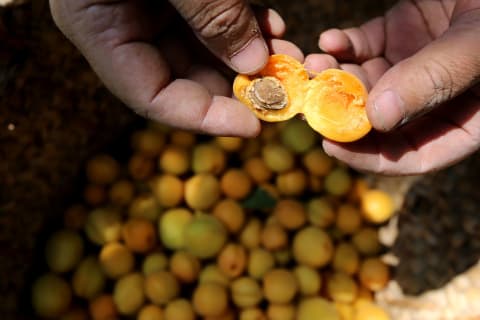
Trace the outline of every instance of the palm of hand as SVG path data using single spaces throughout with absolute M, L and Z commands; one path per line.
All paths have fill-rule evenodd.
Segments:
M 424 115 L 404 124 L 397 129 L 389 132 L 374 131 L 364 139 L 350 144 L 340 144 L 325 140 L 324 147 L 327 152 L 357 169 L 388 174 L 416 174 L 441 169 L 458 161 L 477 150 L 480 144 L 480 95 L 475 95 L 474 90 L 469 90 L 453 98 L 450 88 L 435 87 L 436 83 L 432 81 L 432 91 L 438 90 L 446 102 L 430 111 L 428 104 Z M 356 74 L 370 87 L 375 88 L 377 81 L 395 65 L 396 75 L 400 75 L 403 66 L 416 56 L 417 52 L 443 35 L 449 27 L 456 1 L 405 1 L 398 4 L 389 11 L 385 16 L 368 22 L 359 28 L 347 29 L 344 34 L 333 34 L 327 41 L 323 40 L 326 50 L 338 59 L 341 67 Z M 325 67 L 326 62 L 320 62 L 325 56 L 307 57 L 307 62 L 313 65 Z M 414 74 L 402 74 L 402 76 L 416 77 Z M 455 30 L 448 30 L 453 37 Z M 433 61 L 433 63 L 442 63 L 442 61 Z M 437 76 L 432 74 L 431 79 Z M 432 99 L 431 104 L 436 104 Z

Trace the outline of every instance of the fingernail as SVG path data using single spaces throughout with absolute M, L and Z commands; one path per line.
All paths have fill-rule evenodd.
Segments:
M 373 115 L 374 119 L 371 119 L 375 127 L 377 127 L 385 131 L 388 131 L 405 122 L 406 117 L 404 101 L 402 99 L 396 92 L 391 90 L 387 90 L 382 93 L 375 99 L 373 107 L 374 111 Z
M 254 73 L 258 71 L 264 66 L 267 61 L 268 55 L 268 49 L 263 39 L 257 37 L 250 42 L 247 46 L 230 58 L 231 63 L 233 68 L 238 72 L 247 74 Z

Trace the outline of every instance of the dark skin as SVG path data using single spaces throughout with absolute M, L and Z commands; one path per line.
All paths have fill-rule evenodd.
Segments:
M 159 1 L 137 0 L 50 0 L 50 6 L 55 22 L 64 33 L 80 50 L 109 89 L 126 104 L 143 116 L 175 127 L 217 135 L 231 135 L 249 137 L 257 135 L 261 124 L 247 108 L 231 97 L 231 81 L 224 71 L 250 73 L 260 70 L 266 63 L 269 52 L 283 52 L 303 61 L 303 53 L 291 43 L 276 38 L 281 37 L 286 28 L 279 15 L 271 10 L 253 11 L 244 0 L 213 0 L 195 1 L 183 0 Z
M 319 46 L 330 55 L 318 54 L 306 56 L 306 65 L 317 72 L 328 67 L 340 67 L 358 75 L 371 90 L 367 104 L 367 113 L 375 130 L 365 138 L 353 143 L 343 144 L 325 140 L 323 146 L 329 154 L 360 170 L 393 175 L 418 174 L 442 169 L 457 162 L 478 150 L 480 143 L 480 92 L 478 83 L 480 79 L 480 1 L 446 1 L 419 0 L 415 1 L 401 1 L 383 16 L 372 20 L 357 28 L 328 30 L 320 35 Z M 392 95 L 393 90 L 400 98 Z M 379 97 L 386 91 L 386 97 Z

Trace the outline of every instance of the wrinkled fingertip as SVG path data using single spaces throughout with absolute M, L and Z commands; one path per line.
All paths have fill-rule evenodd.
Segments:
M 274 54 L 285 54 L 290 56 L 302 63 L 304 62 L 304 55 L 300 48 L 291 42 L 286 40 L 278 39 L 271 39 L 267 41 L 270 49 L 270 52 Z
M 264 67 L 268 60 L 269 53 L 268 48 L 266 43 L 262 37 L 256 37 L 249 42 L 246 46 L 232 56 L 230 58 L 230 63 L 232 67 L 236 72 L 244 74 L 251 74 L 255 73 L 259 71 Z
M 342 30 L 338 29 L 330 29 L 323 32 L 320 36 L 318 41 L 318 45 L 321 50 L 325 52 L 332 53 L 349 52 L 353 49 L 350 41 L 348 37 Z

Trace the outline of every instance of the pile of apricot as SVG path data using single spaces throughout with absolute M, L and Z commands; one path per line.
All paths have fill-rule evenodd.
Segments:
M 328 69 L 312 76 L 300 62 L 287 55 L 277 54 L 270 56 L 268 63 L 257 75 L 239 75 L 235 78 L 233 89 L 235 96 L 252 110 L 259 119 L 270 122 L 285 121 L 301 113 L 309 125 L 316 131 L 328 139 L 341 142 L 351 142 L 359 139 L 366 135 L 371 129 L 371 125 L 367 117 L 365 106 L 368 94 L 362 82 L 352 74 L 340 69 Z
M 387 313 L 374 303 L 374 294 L 385 286 L 390 278 L 390 268 L 379 258 L 384 250 L 377 236 L 378 226 L 394 214 L 391 198 L 381 190 L 372 189 L 363 178 L 328 156 L 321 149 L 317 133 L 303 120 L 293 119 L 283 122 L 266 124 L 257 140 L 228 137 L 209 137 L 151 124 L 132 133 L 129 159 L 125 159 L 106 153 L 93 156 L 85 165 L 86 183 L 78 200 L 65 211 L 62 228 L 49 235 L 44 247 L 44 268 L 31 285 L 31 302 L 36 318 L 71 320 L 129 319 L 148 320 L 237 319 L 308 320 L 312 319 L 377 320 L 389 319 Z

